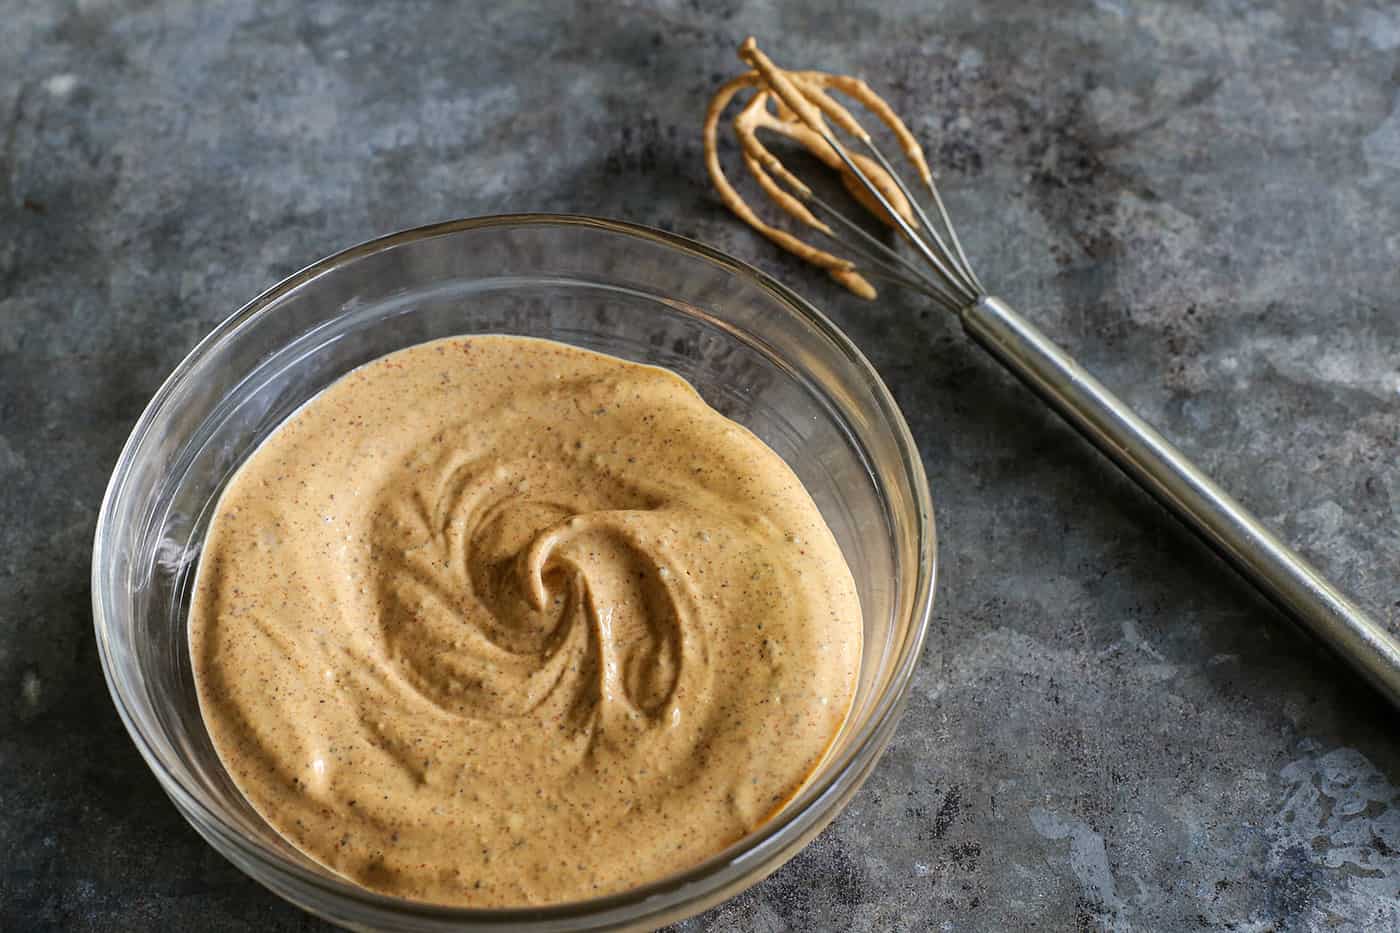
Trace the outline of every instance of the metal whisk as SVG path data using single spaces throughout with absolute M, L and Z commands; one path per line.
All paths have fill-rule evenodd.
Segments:
M 935 209 L 932 218 L 871 138 L 848 113 L 803 77 L 815 74 L 779 70 L 749 38 L 739 55 L 755 72 L 730 84 L 764 88 L 777 97 L 791 137 L 797 138 L 799 124 L 828 147 L 858 186 L 847 184 L 868 206 L 875 203 L 918 254 L 918 263 L 886 245 L 790 175 L 775 158 L 746 154 L 750 169 L 773 198 L 856 258 L 851 262 L 813 249 L 829 272 L 850 274 L 874 296 L 863 274 L 920 292 L 959 318 L 966 332 L 1054 408 L 1061 416 L 1237 568 L 1266 595 L 1380 689 L 1392 703 L 1400 707 L 1400 641 L 1343 594 L 1039 330 L 985 288 L 966 257 L 932 177 L 910 136 L 900 141 L 919 170 Z M 842 237 L 809 212 L 805 218 L 774 193 L 775 186 L 760 169 L 767 169 L 788 185 L 782 194 L 818 211 L 850 235 Z M 868 158 L 851 151 L 835 136 L 823 115 L 858 141 Z M 903 127 L 892 113 L 876 113 L 898 133 Z M 785 234 L 749 220 L 778 242 Z M 810 135 L 804 138 L 810 150 L 819 144 Z M 882 107 L 883 102 L 861 86 Z M 828 164 L 837 164 L 822 150 Z

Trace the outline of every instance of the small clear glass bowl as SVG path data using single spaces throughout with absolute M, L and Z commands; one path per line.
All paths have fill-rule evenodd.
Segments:
M 344 251 L 289 277 L 225 320 L 178 365 L 142 414 L 116 465 L 96 526 L 92 581 L 96 636 L 112 697 L 136 745 L 179 810 L 208 842 L 249 875 L 289 901 L 347 928 L 410 931 L 461 929 L 581 930 L 652 927 L 685 918 L 744 890 L 780 867 L 831 821 L 867 777 L 893 733 L 929 623 L 935 568 L 935 536 L 930 499 L 919 455 L 904 419 L 872 367 L 844 335 L 812 306 L 759 271 L 697 243 L 644 227 L 580 216 L 512 215 L 463 220 L 397 233 Z M 794 468 L 821 509 L 850 563 L 864 611 L 864 654 L 853 709 L 825 762 L 786 808 L 746 839 L 683 873 L 606 898 L 543 908 L 476 910 L 437 906 L 382 896 L 348 882 L 297 852 L 249 807 L 221 765 L 202 721 L 192 680 L 186 625 L 192 578 L 214 505 L 231 474 L 285 417 L 347 371 L 392 351 L 441 336 L 499 332 L 548 338 L 674 370 L 689 380 L 716 409 L 750 427 Z

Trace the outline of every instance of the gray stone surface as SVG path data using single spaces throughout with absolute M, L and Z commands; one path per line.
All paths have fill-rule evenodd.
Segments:
M 1086 1 L 1058 8 L 1001 2 L 771 4 L 728 0 L 619 5 L 269 2 L 6 2 L 0 5 L 0 649 L 0 928 L 303 930 L 321 925 L 261 890 L 199 840 L 158 790 L 113 711 L 94 651 L 87 586 L 94 515 L 119 446 L 157 384 L 204 332 L 254 293 L 310 260 L 376 233 L 460 215 L 526 209 L 593 212 L 647 222 L 714 243 L 775 273 L 824 307 L 871 357 L 903 404 L 923 450 L 939 509 L 943 565 L 935 621 L 907 715 L 874 777 L 828 832 L 774 877 L 683 930 L 857 929 L 1371 930 L 1400 928 L 1400 745 L 1394 712 L 1302 637 L 936 314 L 897 294 L 862 304 L 741 229 L 706 188 L 697 125 L 710 89 L 738 68 L 732 49 L 753 31 L 784 61 L 861 73 L 886 90 L 931 149 L 982 274 L 1359 598 L 1394 623 L 1400 614 L 1400 12 L 1392 3 Z

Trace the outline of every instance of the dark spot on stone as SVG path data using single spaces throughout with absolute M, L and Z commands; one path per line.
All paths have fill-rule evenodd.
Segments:
M 932 830 L 932 834 L 935 839 L 943 838 L 957 817 L 961 807 L 961 795 L 960 788 L 955 785 L 947 793 L 935 816 Z
M 1098 921 L 1103 912 L 1103 905 L 1098 901 L 1081 895 L 1075 902 L 1075 928 L 1082 933 L 1091 933 L 1102 928 Z
M 832 836 L 825 836 L 804 850 L 758 890 L 794 928 L 824 928 L 832 922 L 830 907 L 834 905 L 849 909 L 861 904 L 865 883 L 865 873 L 859 864 L 853 860 L 843 845 Z
M 1090 73 L 1082 78 L 1082 89 L 1070 94 L 1063 109 L 1044 118 L 1039 130 L 1033 131 L 1021 159 L 1029 177 L 1031 196 L 1047 219 L 1070 236 L 1090 260 L 1100 260 L 1121 251 L 1112 223 L 1118 192 L 1124 187 L 1124 180 L 1111 170 L 1102 157 L 1103 145 L 1089 129 L 1084 111 L 1087 94 L 1097 82 Z M 1056 259 L 1063 265 L 1071 264 L 1076 258 L 1061 254 Z
M 1303 916 L 1319 895 L 1322 880 L 1305 844 L 1299 843 L 1286 848 L 1278 858 L 1278 864 L 1266 879 L 1266 902 L 1274 919 L 1284 928 L 1291 928 L 1302 921 Z
M 971 841 L 954 846 L 949 850 L 948 855 L 951 864 L 959 870 L 970 873 L 976 871 L 979 863 L 982 850 L 980 844 L 975 841 Z

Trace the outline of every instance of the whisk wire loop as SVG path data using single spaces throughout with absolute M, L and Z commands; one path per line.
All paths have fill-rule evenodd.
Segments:
M 978 294 L 967 289 L 952 269 L 952 256 L 947 263 L 935 248 L 919 235 L 910 222 L 901 214 L 848 153 L 843 145 L 822 125 L 812 127 L 837 154 L 847 169 L 871 195 L 897 227 L 905 238 L 938 273 L 943 282 L 954 295 L 962 295 L 964 300 L 947 303 L 945 307 L 955 313 L 978 298 Z M 878 153 L 878 149 L 871 143 L 872 151 Z
M 881 270 L 886 280 L 906 286 L 943 302 L 952 302 L 958 299 L 923 269 L 903 255 L 865 230 L 860 225 L 814 193 L 809 202 L 852 234 L 855 240 L 846 240 L 832 233 L 824 231 L 825 235 L 836 244 L 856 252 L 872 264 L 872 268 L 857 266 L 863 273 Z M 896 264 L 903 269 L 902 273 L 895 268 Z
M 908 201 L 925 231 L 934 238 L 939 251 L 949 260 L 949 264 L 958 274 L 970 301 L 974 301 L 986 294 L 971 268 L 934 182 L 930 179 L 927 185 L 936 203 L 942 224 L 955 249 L 950 249 L 939 232 L 939 227 L 931 222 L 920 201 L 908 187 L 894 167 L 872 141 L 867 139 L 864 143 L 869 151 L 895 183 Z

